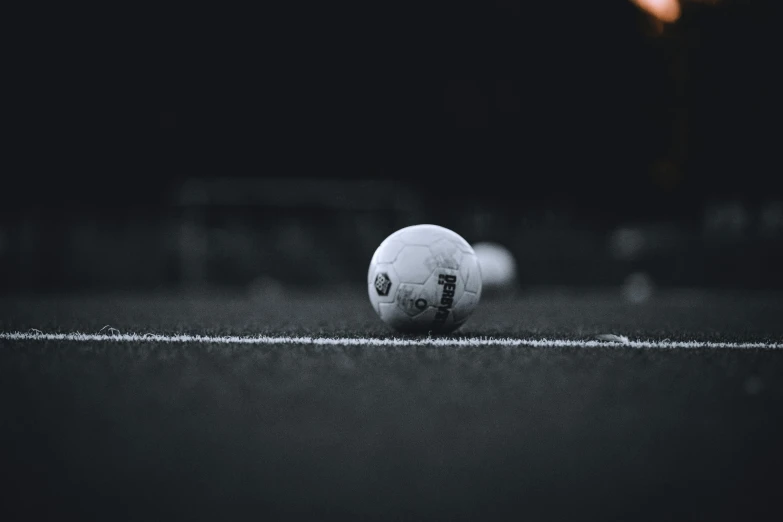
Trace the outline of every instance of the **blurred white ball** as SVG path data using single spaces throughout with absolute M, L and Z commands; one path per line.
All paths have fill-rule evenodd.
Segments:
M 628 302 L 635 303 L 643 303 L 650 299 L 654 289 L 654 285 L 651 277 L 646 272 L 635 272 L 627 276 L 623 284 L 622 289 L 623 296 Z
M 460 327 L 472 313 L 479 301 L 482 290 L 482 282 L 477 259 L 471 246 L 460 236 L 451 230 L 435 225 L 417 225 L 398 230 L 383 241 L 372 257 L 367 277 L 369 298 L 373 307 L 383 321 L 396 330 L 415 333 L 448 333 Z
M 485 290 L 495 290 L 510 289 L 515 285 L 517 276 L 517 263 L 512 253 L 505 247 L 497 243 L 491 242 L 481 242 L 473 244 L 473 249 L 478 260 L 481 272 L 482 282 L 484 286 Z

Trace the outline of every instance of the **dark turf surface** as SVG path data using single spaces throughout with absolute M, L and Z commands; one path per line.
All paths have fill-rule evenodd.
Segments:
M 74 514 L 83 519 L 263 519 L 626 520 L 773 520 L 780 514 L 783 479 L 783 350 L 642 350 L 619 348 L 423 348 L 415 349 L 56 343 L 0 341 L 0 405 L 3 409 L 3 510 L 26 520 L 39 513 L 57 521 Z M 0 330 L 96 331 L 107 324 L 123 332 L 154 333 L 388 335 L 361 293 L 337 293 L 335 297 L 297 293 L 256 297 L 49 297 L 0 299 Z M 688 340 L 783 340 L 783 302 L 777 295 L 688 292 L 668 292 L 641 306 L 624 305 L 612 292 L 559 292 L 542 289 L 513 302 L 484 302 L 462 334 L 583 339 L 599 333 Z
M 0 298 L 0 331 L 37 329 L 47 332 L 96 332 L 108 324 L 124 333 L 135 332 L 254 335 L 264 333 L 310 335 L 386 336 L 391 334 L 373 312 L 365 292 L 340 289 L 329 293 L 295 291 L 250 296 L 215 292 L 179 296 L 171 294 L 124 296 L 98 295 L 90 297 L 43 296 L 19 298 Z M 514 336 L 580 339 L 603 333 L 614 333 L 636 338 L 691 340 L 783 340 L 783 294 L 755 292 L 751 293 L 686 290 L 662 292 L 643 305 L 631 305 L 621 300 L 619 292 L 604 290 L 529 289 L 516 299 L 483 299 L 480 307 L 458 334 L 470 336 Z

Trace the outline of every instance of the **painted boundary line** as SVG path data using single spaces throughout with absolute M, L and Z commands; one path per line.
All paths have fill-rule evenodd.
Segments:
M 600 347 L 623 346 L 632 348 L 669 349 L 695 348 L 738 349 L 783 349 L 783 342 L 719 342 L 697 341 L 645 340 L 614 341 L 542 339 L 433 337 L 417 339 L 393 338 L 313 337 L 305 336 L 224 336 L 136 334 L 88 334 L 76 332 L 68 333 L 45 333 L 35 332 L 0 332 L 0 340 L 27 341 L 50 341 L 140 343 L 149 342 L 179 344 L 195 343 L 237 345 L 272 345 L 276 344 L 330 346 L 422 347 L 444 347 L 448 346 L 465 347 L 495 346 L 508 347 Z

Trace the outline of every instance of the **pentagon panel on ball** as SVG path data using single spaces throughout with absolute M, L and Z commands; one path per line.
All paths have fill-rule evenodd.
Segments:
M 368 287 L 369 297 L 375 311 L 384 322 L 397 331 L 409 333 L 449 333 L 460 327 L 469 317 L 479 302 L 482 287 L 480 269 L 474 252 L 469 243 L 455 232 L 436 225 L 425 224 L 402 228 L 384 240 L 373 255 L 368 272 Z

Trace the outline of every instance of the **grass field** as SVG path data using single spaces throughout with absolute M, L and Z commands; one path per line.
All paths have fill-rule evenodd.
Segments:
M 531 290 L 516 300 L 485 300 L 458 338 L 570 341 L 561 345 L 434 345 L 424 337 L 402 337 L 410 346 L 372 345 L 372 340 L 393 338 L 360 292 L 340 289 L 247 296 L 215 293 L 176 295 L 17 296 L 0 299 L 0 332 L 97 333 L 111 337 L 91 340 L 0 339 L 0 404 L 5 412 L 2 433 L 5 519 L 34 517 L 114 520 L 193 519 L 520 520 L 774 520 L 780 513 L 783 459 L 783 337 L 783 300 L 780 295 L 667 290 L 643 305 L 627 305 L 612 291 Z M 127 341 L 116 336 L 127 333 L 172 335 L 296 337 L 283 343 L 164 342 L 150 339 Z M 757 348 L 637 348 L 619 343 L 593 343 L 599 333 L 663 342 L 760 343 Z M 351 338 L 351 343 L 322 345 L 296 339 Z

